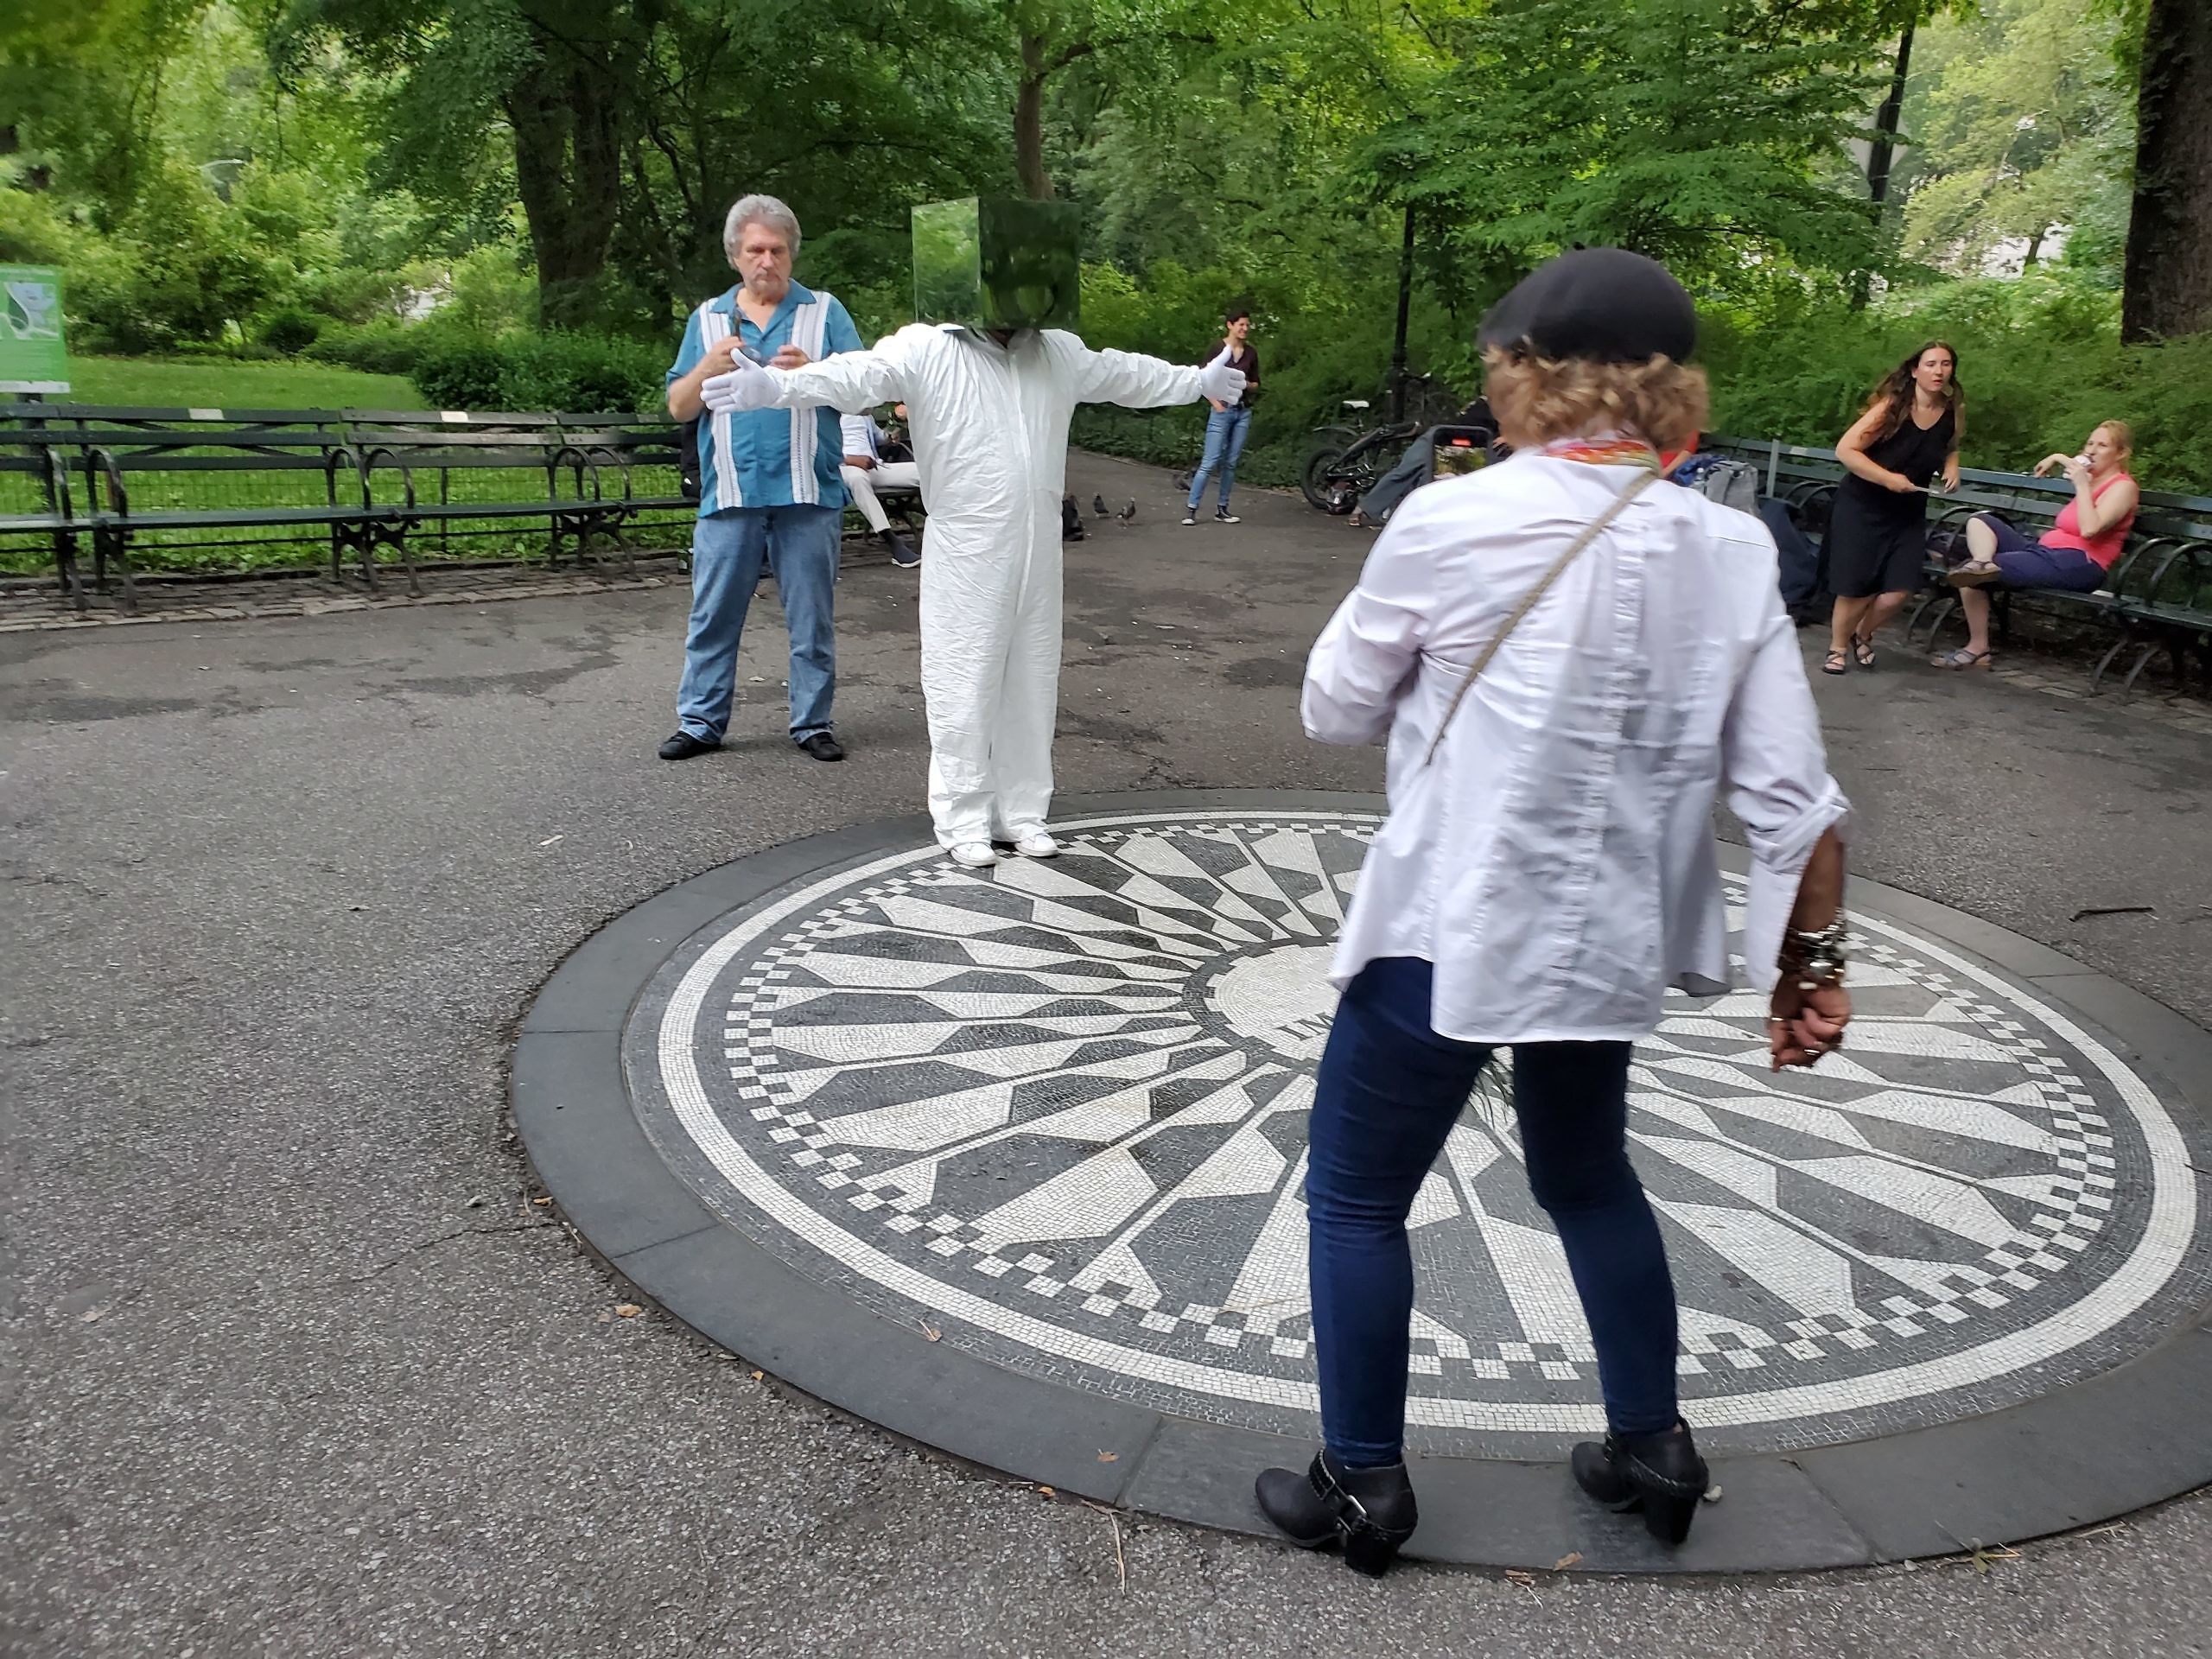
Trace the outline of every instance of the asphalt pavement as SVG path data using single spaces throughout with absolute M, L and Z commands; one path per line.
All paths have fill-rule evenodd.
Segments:
M 1278 1547 L 1107 1512 L 950 1462 L 802 1397 L 645 1308 L 540 1205 L 504 1115 L 506 1054 L 531 992 L 599 924 L 671 883 L 762 846 L 918 807 L 925 760 L 910 574 L 865 561 L 841 585 L 840 766 L 811 762 L 785 739 L 777 613 L 756 610 L 729 748 L 681 766 L 658 761 L 681 653 L 683 594 L 669 590 L 0 638 L 0 1652 L 11 1656 L 1374 1654 L 2182 1655 L 2212 1652 L 2212 1508 L 2202 1494 L 2089 1535 L 1906 1568 L 1782 1579 L 1649 1581 L 1406 1567 L 1377 1584 Z M 1857 867 L 2055 946 L 2212 1025 L 2212 740 L 2181 722 L 1921 668 L 1895 652 L 1878 672 L 1817 682 L 1836 769 L 1858 804 Z M 1307 744 L 1294 710 L 1303 655 L 1370 539 L 1285 497 L 1240 494 L 1244 524 L 1185 528 L 1164 472 L 1077 456 L 1071 487 L 1139 509 L 1071 548 L 1058 767 L 1064 792 L 1192 785 L 1376 789 L 1380 757 Z

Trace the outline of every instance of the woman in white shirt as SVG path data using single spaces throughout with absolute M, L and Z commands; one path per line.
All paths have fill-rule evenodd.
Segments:
M 1710 812 L 1721 791 L 1748 832 L 1753 862 L 1744 954 L 1754 982 L 1770 990 L 1773 1063 L 1807 1065 L 1840 1042 L 1850 1007 L 1842 987 L 1842 795 L 1830 777 L 1794 630 L 1780 604 L 1774 543 L 1758 519 L 1660 481 L 1661 452 L 1693 444 L 1707 409 L 1690 298 L 1657 264 L 1618 250 L 1585 250 L 1551 261 L 1505 297 L 1482 325 L 1490 397 L 1512 459 L 1420 490 L 1398 511 L 1310 658 L 1302 709 L 1309 734 L 1331 743 L 1387 743 L 1390 813 L 1364 866 L 1332 971 L 1343 995 L 1316 1084 L 1307 1180 L 1311 1273 L 1325 1446 L 1307 1472 L 1271 1469 L 1257 1483 L 1262 1507 L 1295 1543 L 1342 1546 L 1355 1568 L 1382 1572 L 1417 1519 L 1402 1452 L 1413 1281 L 1405 1223 L 1415 1194 L 1494 1049 L 1513 1047 L 1515 1103 L 1531 1190 L 1558 1229 L 1593 1337 L 1610 1433 L 1574 1450 L 1575 1478 L 1609 1508 L 1641 1509 L 1656 1536 L 1680 1542 L 1707 1480 L 1675 1399 L 1676 1304 L 1661 1236 L 1624 1147 L 1629 1046 L 1656 1027 L 1666 988 L 1724 989 L 1731 965 Z

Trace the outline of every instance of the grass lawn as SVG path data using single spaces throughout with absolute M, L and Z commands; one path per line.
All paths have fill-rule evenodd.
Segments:
M 160 359 L 78 356 L 71 358 L 72 391 L 64 401 L 107 405 L 172 408 L 321 409 L 412 410 L 426 407 L 423 397 L 405 377 L 372 374 L 307 359 L 234 361 L 216 358 Z

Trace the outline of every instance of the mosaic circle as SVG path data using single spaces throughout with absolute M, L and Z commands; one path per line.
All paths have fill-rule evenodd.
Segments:
M 1308 1434 L 1315 1403 L 1302 1192 L 1306 1113 L 1335 1000 L 1325 973 L 1376 819 L 1358 813 L 1196 811 L 1098 817 L 1065 828 L 1062 857 L 969 873 L 919 846 L 810 880 L 726 918 L 671 966 L 632 1014 L 625 1043 L 634 1101 L 661 1152 L 717 1212 L 805 1275 L 1007 1367 L 1180 1414 Z M 1770 1073 L 1758 995 L 1672 996 L 1662 1027 L 1637 1050 L 1630 1086 L 1631 1147 L 1666 1236 L 1682 1310 L 1680 1368 L 1686 1414 L 1713 1441 L 1766 1447 L 1810 1446 L 1995 1409 L 2133 1357 L 2205 1298 L 2208 1258 L 2188 1145 L 2152 1090 L 2114 1055 L 2030 992 L 1889 921 L 1862 914 L 1850 1046 L 1812 1072 Z M 1501 1436 L 1568 1437 L 1601 1423 L 1591 1344 L 1556 1237 L 1528 1193 L 1503 1055 L 1456 1125 L 1411 1217 L 1419 1286 L 1408 1418 L 1431 1449 L 1477 1450 Z

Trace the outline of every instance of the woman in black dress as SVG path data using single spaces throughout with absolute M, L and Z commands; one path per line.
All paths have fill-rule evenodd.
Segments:
M 1931 340 L 1884 378 L 1860 418 L 1845 434 L 1835 452 L 1848 473 L 1837 492 L 1827 540 L 1830 588 L 1836 596 L 1825 672 L 1842 675 L 1853 662 L 1866 670 L 1876 666 L 1873 637 L 1922 584 L 1926 550 L 1926 491 L 1939 472 L 1946 491 L 1957 486 L 1965 396 L 1956 378 L 1956 353 L 1948 343 Z

